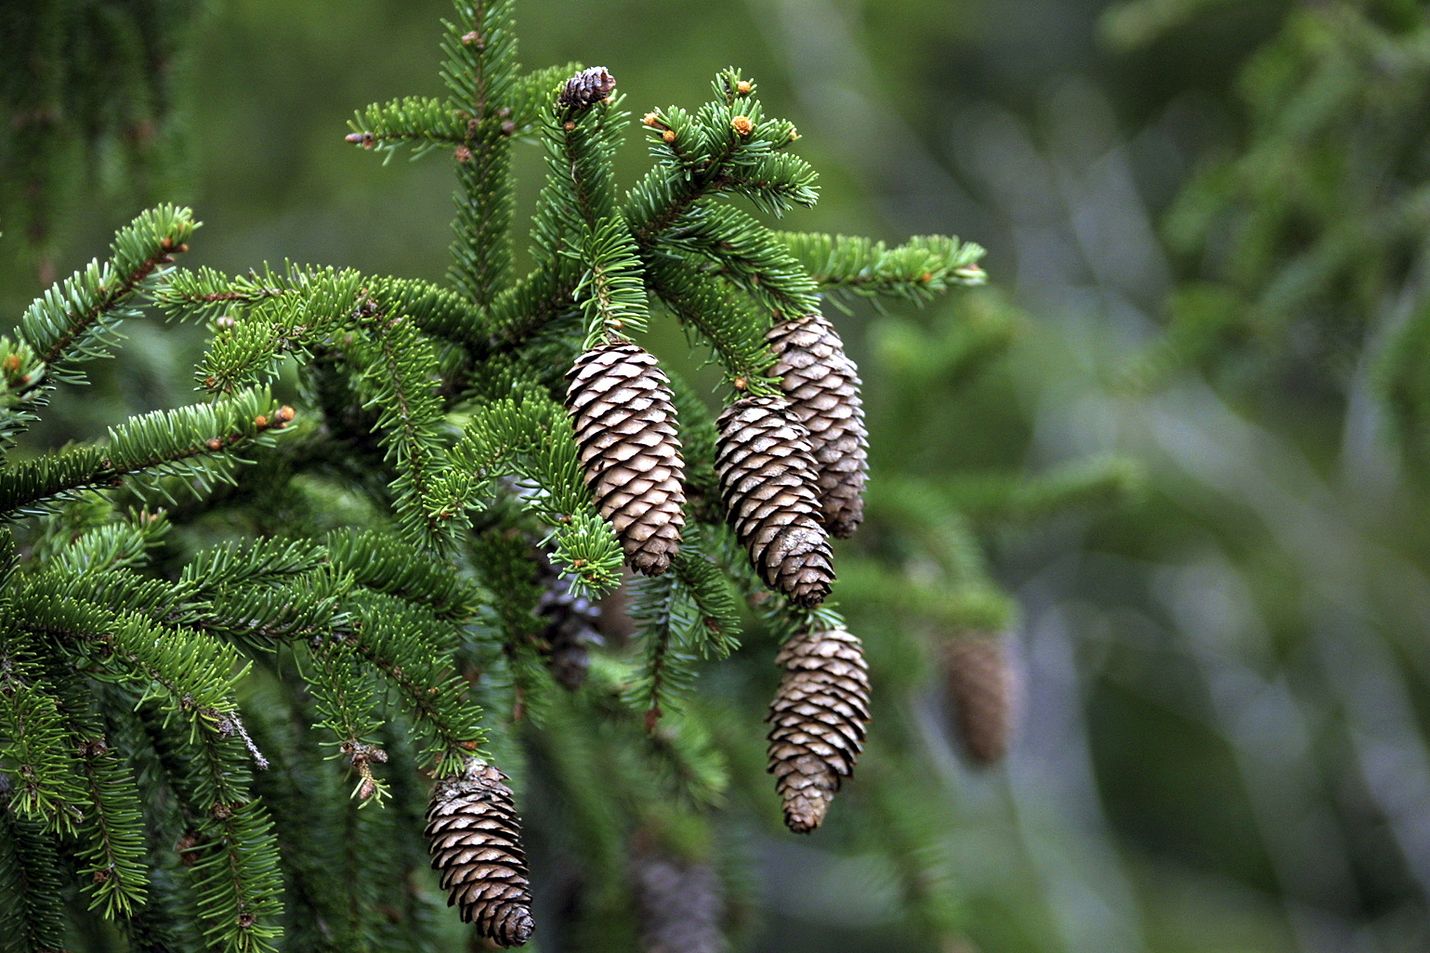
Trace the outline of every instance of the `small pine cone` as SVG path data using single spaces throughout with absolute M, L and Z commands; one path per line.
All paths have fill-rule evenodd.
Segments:
M 602 613 L 601 608 L 589 599 L 573 594 L 568 577 L 561 575 L 542 552 L 539 557 L 543 589 L 535 611 L 545 624 L 544 636 L 546 662 L 557 682 L 570 691 L 577 691 L 584 682 L 590 663 L 588 647 L 603 641 L 596 627 Z
M 787 402 L 777 397 L 746 397 L 728 406 L 718 420 L 719 434 L 715 465 L 727 514 L 741 543 L 747 547 L 754 565 L 766 584 L 790 596 L 795 603 L 808 608 L 820 604 L 829 593 L 834 577 L 832 552 L 826 532 L 819 520 L 820 507 L 815 488 L 816 472 L 805 429 L 790 413 Z
M 633 869 L 633 884 L 640 920 L 641 953 L 723 953 L 727 948 L 721 926 L 723 915 L 723 893 L 718 875 L 710 865 L 702 863 L 682 863 L 665 855 L 637 854 Z
M 785 670 L 767 720 L 771 722 L 768 771 L 776 776 L 776 787 L 782 799 L 786 825 L 796 833 L 809 833 L 820 825 L 844 777 L 851 776 L 862 747 L 869 718 L 870 683 L 860 641 L 845 629 L 804 632 L 787 641 L 775 660 Z
M 559 101 L 561 105 L 578 109 L 585 109 L 608 98 L 616 85 L 616 80 L 605 67 L 591 67 L 577 73 L 568 79 L 559 97 Z
M 669 381 L 653 356 L 633 343 L 621 342 L 601 345 L 583 353 L 568 374 L 567 407 L 574 425 L 585 478 L 602 516 L 611 522 L 633 569 L 650 576 L 665 572 L 678 550 L 684 519 L 684 466 Z
M 1009 659 L 1004 639 L 980 636 L 954 639 L 945 649 L 945 671 L 953 706 L 955 727 L 968 757 L 977 764 L 990 765 L 1002 759 L 1008 747 L 1014 720 L 1017 690 L 1016 676 Z
M 783 379 L 781 385 L 794 413 L 806 427 L 816 466 L 825 525 L 836 538 L 851 537 L 863 518 L 863 494 L 867 476 L 867 436 L 857 367 L 845 352 L 841 340 L 832 324 L 818 312 L 781 321 L 766 334 L 777 360 L 770 373 Z
M 433 859 L 432 866 L 440 872 L 441 885 L 449 893 L 449 905 L 457 904 L 464 922 L 474 922 L 480 935 L 505 948 L 527 943 L 534 930 L 527 867 L 521 841 L 520 822 L 506 778 L 496 767 L 473 757 L 461 774 L 441 781 L 435 787 L 427 815 L 426 834 Z

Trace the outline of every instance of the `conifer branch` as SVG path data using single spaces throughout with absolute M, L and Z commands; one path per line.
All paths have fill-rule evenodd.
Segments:
M 367 334 L 354 350 L 362 367 L 361 386 L 364 407 L 378 411 L 376 427 L 387 462 L 397 473 L 390 486 L 401 528 L 409 539 L 437 549 L 445 545 L 452 528 L 443 514 L 439 494 L 446 463 L 439 429 L 443 421 L 443 409 L 432 373 L 436 363 L 430 345 L 418 336 L 411 324 L 398 317 L 387 317 L 374 310 L 364 321 Z
M 697 261 L 684 257 L 671 256 L 647 262 L 647 275 L 651 288 L 692 334 L 709 345 L 725 368 L 729 381 L 738 382 L 753 395 L 779 395 L 778 384 L 765 373 L 774 362 L 764 338 L 770 319 L 756 313 L 748 304 L 730 293 L 718 279 L 705 273 Z
M 366 149 L 375 149 L 390 155 L 405 145 L 412 146 L 414 159 L 434 149 L 443 146 L 454 148 L 464 145 L 467 134 L 467 120 L 462 112 L 454 109 L 448 103 L 434 97 L 417 97 L 413 96 L 370 105 L 356 113 L 349 126 L 352 130 L 345 140 Z
M 71 745 L 60 701 L 43 679 L 38 648 L 21 634 L 12 631 L 0 637 L 0 767 L 9 786 L 6 808 L 19 818 L 41 823 L 48 832 L 74 834 L 85 812 L 85 792 L 77 780 L 81 770 Z
M 138 313 L 129 307 L 132 298 L 151 289 L 175 254 L 187 250 L 187 242 L 196 226 L 189 209 L 164 205 L 139 216 L 116 236 L 111 249 L 111 258 L 102 265 L 96 261 L 32 304 L 22 319 L 17 331 L 54 381 L 82 382 L 71 368 L 76 363 L 109 355 L 106 347 L 121 318 Z
M 393 686 L 415 719 L 414 731 L 423 746 L 423 756 L 439 776 L 456 771 L 486 738 L 480 726 L 480 710 L 466 698 L 466 685 L 426 642 L 422 617 L 395 600 L 374 594 L 353 601 L 354 624 L 349 643 L 355 653 L 379 671 Z
M 450 280 L 470 301 L 487 306 L 509 282 L 512 256 L 509 232 L 514 205 L 509 163 L 510 139 L 516 128 L 511 118 L 512 92 L 517 79 L 516 44 L 511 0 L 455 0 L 457 22 L 448 24 L 442 47 L 447 57 L 441 71 L 453 107 L 470 115 L 463 153 L 457 157 L 458 190 Z
M 20 818 L 9 810 L 0 810 L 0 921 L 7 926 L 6 939 L 16 949 L 25 953 L 43 953 L 65 949 L 66 940 L 64 894 L 60 876 L 61 864 L 54 842 L 38 823 Z M 6 795 L 7 776 L 0 774 L 0 798 Z
M 144 861 L 146 851 L 141 799 L 134 775 L 119 759 L 101 735 L 83 740 L 79 745 L 80 761 L 90 807 L 79 834 L 83 844 L 78 853 L 85 865 L 79 872 L 87 879 L 86 890 L 91 896 L 90 909 L 100 908 L 107 920 L 129 916 L 147 900 L 149 877 Z
M 0 447 L 8 444 L 36 418 L 35 413 L 59 383 L 84 383 L 84 376 L 77 366 L 87 361 L 108 357 L 122 320 L 140 315 L 135 299 L 150 294 L 175 255 L 184 251 L 196 225 L 188 208 L 162 206 L 139 215 L 115 236 L 108 261 L 94 261 L 35 300 L 26 311 L 16 329 L 16 340 L 0 339 L 0 365 L 7 393 L 0 394 Z
M 584 312 L 587 332 L 582 349 L 589 349 L 608 338 L 618 339 L 645 333 L 648 323 L 648 295 L 636 247 L 623 222 L 616 216 L 600 222 L 586 233 L 583 257 L 588 269 L 572 293 Z
M 818 308 L 817 287 L 800 265 L 764 226 L 746 213 L 730 206 L 701 201 L 695 204 L 666 230 L 665 241 L 668 247 L 706 257 L 718 267 L 716 273 L 728 280 L 769 310 L 797 315 L 810 313 Z
M 216 403 L 155 412 L 135 418 L 111 430 L 105 445 L 73 448 L 0 472 L 0 520 L 47 513 L 80 494 L 118 485 L 123 479 L 141 474 L 183 477 L 197 494 L 207 491 L 214 480 L 231 480 L 227 472 L 213 464 L 251 447 L 272 445 L 272 432 L 283 429 L 292 418 L 292 411 L 273 407 L 261 392 L 251 392 Z
M 570 422 L 564 409 L 544 395 L 527 390 L 516 397 L 493 402 L 477 409 L 451 454 L 452 478 L 445 492 L 444 512 L 455 514 L 478 507 L 495 493 L 495 481 L 502 475 L 515 476 L 534 485 L 540 491 L 531 495 L 526 504 L 551 529 L 556 561 L 583 593 L 601 594 L 612 589 L 619 583 L 623 554 L 610 525 L 597 514 L 583 483 Z
M 986 283 L 986 274 L 978 264 L 985 251 L 980 245 L 944 236 L 919 236 L 893 247 L 864 237 L 834 236 L 816 233 L 778 232 L 773 236 L 783 244 L 822 290 L 833 293 L 873 297 L 892 297 L 923 304 L 946 292 L 950 286 L 976 287 Z

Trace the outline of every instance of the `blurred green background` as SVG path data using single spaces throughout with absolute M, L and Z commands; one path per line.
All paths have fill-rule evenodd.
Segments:
M 997 576 L 1020 604 L 1016 654 L 1025 679 L 1022 729 L 1007 767 L 978 775 L 955 761 L 934 696 L 917 715 L 946 800 L 917 807 L 941 818 L 973 948 L 989 951 L 1288 951 L 1406 953 L 1430 949 L 1430 646 L 1430 515 L 1414 396 L 1419 374 L 1397 331 L 1428 317 L 1430 28 L 1423 3 L 1241 0 L 738 0 L 722 3 L 529 1 L 520 6 L 522 61 L 531 65 L 573 60 L 610 67 L 633 110 L 702 100 L 715 69 L 733 63 L 758 79 L 769 112 L 795 118 L 824 185 L 820 206 L 790 227 L 897 237 L 947 231 L 986 245 L 994 291 L 933 306 L 916 321 L 936 331 L 992 310 L 1017 313 L 1018 336 L 1003 360 L 969 386 L 910 389 L 883 318 L 860 306 L 839 323 L 868 383 L 876 473 L 1034 472 L 1102 453 L 1132 455 L 1148 467 L 1148 490 L 1136 505 L 1001 528 L 988 539 Z M 434 49 L 445 0 L 212 0 L 194 15 L 188 52 L 170 66 L 179 130 L 162 141 L 162 174 L 137 187 L 94 148 L 71 156 L 89 185 L 65 190 L 43 255 L 0 220 L 0 307 L 13 316 L 41 289 L 41 276 L 101 253 L 110 233 L 151 199 L 190 202 L 205 222 L 188 263 L 233 271 L 288 258 L 440 280 L 447 265 L 450 171 L 442 161 L 380 163 L 341 142 L 354 108 L 401 94 L 438 92 Z M 890 949 L 878 934 L 900 911 L 879 870 L 806 841 L 758 843 L 761 951 Z M 191 341 L 157 326 L 136 328 L 120 387 L 126 400 L 175 404 L 186 396 L 165 383 Z M 522 201 L 529 208 L 543 174 L 537 149 L 518 154 Z M 108 408 L 63 405 L 78 436 Z M 638 137 L 630 137 L 626 183 L 645 165 Z

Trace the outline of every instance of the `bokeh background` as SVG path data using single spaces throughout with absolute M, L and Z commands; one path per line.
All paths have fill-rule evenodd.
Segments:
M 1416 0 L 997 0 L 733 0 L 715 5 L 652 0 L 531 0 L 520 6 L 522 60 L 530 65 L 575 60 L 609 66 L 633 109 L 703 100 L 713 71 L 732 62 L 756 78 L 769 112 L 794 117 L 824 186 L 820 206 L 790 226 L 877 236 L 948 231 L 987 245 L 992 288 L 893 319 L 860 305 L 838 320 L 869 384 L 876 470 L 925 478 L 1041 472 L 1110 454 L 1137 461 L 1143 478 L 1113 506 L 992 521 L 982 533 L 994 574 L 1020 609 L 1013 636 L 1024 685 L 1021 731 L 1004 767 L 972 772 L 952 752 L 937 690 L 912 714 L 940 797 L 912 807 L 932 816 L 961 901 L 960 932 L 939 951 L 1411 953 L 1430 949 L 1430 645 L 1430 508 L 1421 448 L 1419 323 L 1430 322 L 1430 22 Z M 110 233 L 152 199 L 192 203 L 205 223 L 189 260 L 233 271 L 288 258 L 440 280 L 447 265 L 450 171 L 442 161 L 380 163 L 341 142 L 354 107 L 406 93 L 436 93 L 435 28 L 444 0 L 211 0 L 195 10 L 171 2 L 193 31 L 162 64 L 173 99 L 142 176 L 107 141 L 74 139 L 72 169 L 39 250 L 13 222 L 23 190 L 9 182 L 0 241 L 0 310 L 15 317 L 49 277 L 101 252 Z M 876 861 L 787 838 L 754 843 L 758 880 L 744 894 L 757 911 L 754 950 L 900 949 L 901 899 Z M 172 370 L 195 342 L 160 325 L 140 326 L 108 391 L 116 402 L 179 404 Z M 937 342 L 972 321 L 997 324 L 981 374 L 943 386 L 900 334 L 908 320 Z M 61 402 L 74 436 L 93 432 L 110 407 Z M 520 153 L 521 201 L 529 208 L 543 174 L 537 148 Z M 631 137 L 626 182 L 645 166 L 640 142 Z

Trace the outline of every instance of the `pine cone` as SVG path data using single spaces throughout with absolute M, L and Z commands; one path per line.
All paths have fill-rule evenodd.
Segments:
M 573 421 L 585 478 L 602 516 L 611 522 L 633 569 L 654 576 L 667 570 L 677 551 L 684 520 L 684 466 L 669 382 L 652 355 L 630 342 L 604 344 L 582 354 L 568 374 L 567 407 Z
M 558 98 L 560 104 L 564 106 L 585 109 L 608 98 L 616 85 L 616 80 L 605 67 L 590 67 L 579 72 L 568 79 Z
M 825 525 L 836 538 L 851 537 L 863 518 L 863 492 L 867 477 L 867 436 L 857 367 L 844 351 L 843 344 L 832 324 L 818 312 L 782 321 L 768 332 L 767 338 L 777 358 L 770 373 L 783 379 L 781 385 L 794 413 L 806 427 L 816 467 Z
M 476 923 L 479 934 L 505 948 L 525 944 L 534 932 L 527 867 L 521 843 L 520 820 L 515 811 L 512 792 L 498 768 L 473 757 L 461 774 L 441 781 L 435 787 L 427 815 L 426 835 L 442 887 L 449 892 L 449 905 L 458 904 L 463 921 Z
M 701 863 L 683 863 L 666 856 L 643 853 L 636 855 L 633 870 L 634 889 L 641 925 L 641 953 L 723 953 L 727 948 L 722 932 L 723 898 L 720 880 L 711 865 Z
M 588 645 L 601 643 L 602 639 L 596 628 L 603 610 L 588 598 L 574 595 L 569 578 L 559 573 L 542 551 L 539 556 L 543 589 L 536 607 L 537 614 L 546 624 L 544 632 L 546 662 L 557 682 L 570 691 L 577 691 L 584 682 L 590 665 Z
M 989 765 L 1002 759 L 1007 750 L 1013 725 L 1017 691 L 1016 678 L 1002 638 L 981 636 L 955 639 L 945 649 L 945 670 L 953 706 L 957 733 L 969 758 L 980 765 Z
M 719 434 L 715 464 L 725 508 L 741 543 L 747 547 L 753 564 L 767 585 L 789 595 L 795 603 L 807 607 L 818 605 L 828 595 L 834 578 L 832 553 L 826 533 L 819 520 L 820 507 L 815 488 L 815 467 L 804 427 L 790 414 L 787 402 L 777 397 L 746 397 L 728 406 L 718 420 Z
M 786 825 L 796 833 L 809 833 L 820 825 L 844 777 L 851 776 L 867 732 L 870 688 L 867 668 L 859 640 L 845 629 L 804 632 L 787 641 L 775 659 L 785 670 L 767 720 L 773 724 L 769 734 L 769 771 L 776 776 L 776 786 L 782 799 Z

